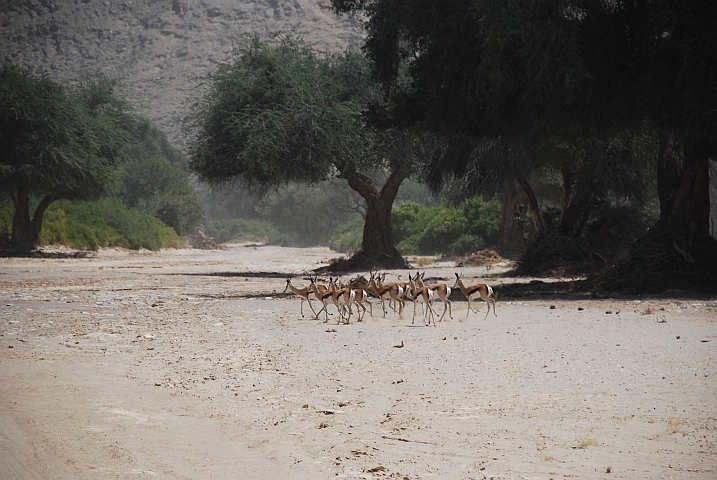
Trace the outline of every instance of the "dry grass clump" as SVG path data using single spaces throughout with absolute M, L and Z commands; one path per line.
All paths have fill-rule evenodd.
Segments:
M 497 263 L 505 261 L 498 252 L 492 249 L 485 249 L 473 253 L 459 261 L 459 266 L 471 267 L 491 265 Z
M 679 418 L 671 418 L 668 420 L 668 424 L 667 433 L 669 434 L 684 433 L 683 426 L 688 424 L 686 420 Z
M 577 444 L 573 447 L 571 448 L 576 449 L 585 449 L 589 446 L 598 446 L 597 440 L 593 439 L 581 439 L 583 440 L 579 440 Z
M 561 266 L 551 270 L 551 276 L 556 279 L 561 279 L 565 277 L 566 271 L 564 267 Z
M 205 235 L 201 229 L 196 229 L 190 236 L 190 243 L 194 249 L 213 250 L 225 250 L 226 248 L 217 241 L 215 237 Z
M 434 263 L 435 259 L 431 257 L 417 257 L 415 261 L 416 265 L 420 267 L 426 266 L 431 264 Z

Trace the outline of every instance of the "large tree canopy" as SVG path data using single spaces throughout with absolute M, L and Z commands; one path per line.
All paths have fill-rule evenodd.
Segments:
M 333 177 L 342 178 L 368 202 L 362 249 L 358 256 L 363 261 L 389 267 L 406 265 L 393 244 L 390 220 L 391 207 L 401 182 L 410 175 L 421 145 L 411 136 L 388 131 L 379 135 L 367 128 L 360 114 L 378 89 L 369 81 L 367 64 L 360 55 L 319 53 L 298 38 L 282 37 L 267 41 L 253 38 L 241 47 L 232 62 L 219 64 L 218 69 L 203 80 L 206 91 L 195 105 L 192 119 L 197 133 L 190 147 L 190 166 L 203 180 L 215 185 L 239 184 L 261 188 L 285 185 L 290 182 L 317 182 Z M 366 173 L 377 168 L 386 172 L 387 182 L 379 189 Z
M 662 218 L 656 230 L 664 233 L 659 247 L 669 256 L 678 252 L 685 259 L 643 270 L 658 278 L 665 271 L 690 271 L 694 262 L 690 250 L 696 242 L 709 239 L 708 159 L 717 156 L 717 28 L 717 3 L 709 0 L 629 0 L 621 1 L 563 0 L 514 1 L 492 0 L 331 0 L 337 12 L 360 12 L 365 15 L 368 34 L 365 51 L 375 66 L 374 74 L 383 82 L 386 108 L 377 117 L 388 125 L 418 125 L 445 136 L 466 135 L 475 139 L 496 138 L 533 149 L 536 144 L 561 141 L 576 146 L 589 142 L 609 143 L 630 134 L 643 135 L 646 129 L 660 139 L 657 182 Z M 469 162 L 472 150 L 468 150 L 463 162 Z M 699 248 L 714 251 L 712 243 Z
M 715 135 L 715 119 L 715 35 L 716 4 L 707 0 L 636 0 L 618 1 L 566 0 L 511 1 L 495 0 L 331 0 L 337 12 L 362 12 L 367 18 L 365 23 L 368 35 L 364 49 L 385 89 L 389 107 L 385 117 L 397 123 L 424 122 L 436 130 L 451 129 L 484 137 L 542 135 L 553 132 L 594 133 L 619 130 L 630 124 L 641 129 L 647 119 L 656 129 Z
M 42 224 L 43 213 L 50 204 L 59 199 L 82 200 L 94 199 L 106 194 L 116 186 L 119 161 L 134 119 L 129 105 L 117 92 L 117 82 L 100 75 L 87 77 L 65 88 L 42 73 L 38 75 L 10 64 L 2 64 L 0 68 L 0 190 L 9 195 L 15 207 L 11 244 L 13 250 L 27 250 L 35 247 Z M 41 200 L 31 217 L 30 204 L 33 196 Z
M 218 64 L 218 69 L 203 80 L 208 89 L 195 107 L 193 119 L 196 130 L 196 137 L 190 147 L 191 167 L 205 181 L 220 185 L 233 182 L 262 187 L 280 186 L 292 181 L 316 182 L 359 166 L 379 166 L 379 159 L 372 150 L 373 136 L 359 121 L 356 101 L 347 89 L 347 82 L 338 75 L 341 64 L 355 61 L 351 56 L 320 57 L 311 47 L 296 39 L 284 38 L 266 42 L 253 38 L 241 48 L 234 62 Z

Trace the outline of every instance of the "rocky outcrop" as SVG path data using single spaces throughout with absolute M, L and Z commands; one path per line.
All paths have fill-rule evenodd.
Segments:
M 187 132 L 182 123 L 189 111 L 188 107 L 198 90 L 194 78 L 204 75 L 212 68 L 213 62 L 225 60 L 236 43 L 241 41 L 244 36 L 294 32 L 322 49 L 335 51 L 350 46 L 359 48 L 363 35 L 358 19 L 337 16 L 328 9 L 328 0 L 58 0 L 0 0 L 0 54 L 3 60 L 17 64 L 42 68 L 58 79 L 74 78 L 85 72 L 100 70 L 123 80 L 142 111 L 178 146 L 185 147 Z

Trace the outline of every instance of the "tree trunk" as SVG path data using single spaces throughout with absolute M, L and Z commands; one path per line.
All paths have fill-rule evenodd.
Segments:
M 657 163 L 657 188 L 660 207 L 660 222 L 664 224 L 668 219 L 671 204 L 677 189 L 677 182 L 679 179 L 682 168 L 682 161 L 683 155 L 681 146 L 672 140 L 671 136 L 667 134 L 662 134 L 660 139 Z
M 685 144 L 684 151 L 683 167 L 675 184 L 674 194 L 663 204 L 661 202 L 661 218 L 672 231 L 687 233 L 688 245 L 694 235 L 709 235 L 710 200 L 709 195 L 709 159 L 714 150 L 713 145 L 706 141 L 697 140 Z
M 355 256 L 360 261 L 373 266 L 388 268 L 407 268 L 407 263 L 395 247 L 393 240 L 391 218 L 393 202 L 400 186 L 406 175 L 397 170 L 390 175 L 380 193 L 370 178 L 357 172 L 352 172 L 344 175 L 350 187 L 356 191 L 366 200 L 367 206 L 361 250 Z
M 528 202 L 531 209 L 531 215 L 537 234 L 541 236 L 546 233 L 546 228 L 541 216 L 540 215 L 539 205 L 535 194 L 531 186 L 519 170 L 515 167 L 514 174 L 516 180 L 528 198 Z
M 656 226 L 633 243 L 629 257 L 606 276 L 603 285 L 597 288 L 608 290 L 621 290 L 631 293 L 660 293 L 669 288 L 684 288 L 714 293 L 717 286 L 717 241 L 709 235 L 709 158 L 717 153 L 715 145 L 703 140 L 692 140 L 680 146 L 663 137 L 661 141 L 658 163 L 658 192 L 660 200 L 660 220 Z
M 44 197 L 36 209 L 33 217 L 30 216 L 30 198 L 29 194 L 30 190 L 28 186 L 22 186 L 17 189 L 17 194 L 13 193 L 11 196 L 15 209 L 13 217 L 12 233 L 10 243 L 10 249 L 15 252 L 28 252 L 34 249 L 38 242 L 43 220 L 44 214 L 47 208 L 56 198 L 51 195 Z
M 592 208 L 591 203 L 590 193 L 586 188 L 575 192 L 573 190 L 573 177 L 568 165 L 564 163 L 561 168 L 563 180 L 564 199 L 561 211 L 561 215 L 557 231 L 559 235 L 576 237 L 580 237 L 589 217 Z
M 505 179 L 503 187 L 501 217 L 502 215 L 500 238 L 500 242 L 501 250 L 505 250 L 509 254 L 515 254 L 524 252 L 527 247 L 524 234 L 525 204 L 527 197 L 522 191 L 516 189 L 512 180 Z

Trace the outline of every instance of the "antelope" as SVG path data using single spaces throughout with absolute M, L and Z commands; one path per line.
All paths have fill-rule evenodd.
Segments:
M 468 300 L 468 311 L 466 316 L 466 320 L 471 310 L 478 312 L 472 308 L 471 303 L 473 299 L 479 296 L 488 304 L 488 310 L 484 319 L 487 318 L 490 311 L 490 302 L 492 302 L 494 314 L 497 317 L 494 295 L 493 289 L 489 286 L 485 284 L 478 284 L 467 286 L 463 283 L 463 276 L 455 273 L 457 279 L 453 288 L 459 287 Z
M 318 283 L 318 275 L 312 278 L 310 275 L 311 284 L 310 285 L 310 299 L 319 300 L 315 294 L 311 285 L 315 284 L 317 290 L 323 293 L 328 292 L 329 288 L 325 286 Z M 320 314 L 326 307 L 323 301 L 322 304 L 323 306 L 316 315 L 317 320 Z M 328 313 L 329 316 L 334 314 Z
M 372 307 L 372 303 L 368 299 L 368 295 L 365 289 L 353 289 L 355 296 L 354 302 L 359 308 L 363 309 L 363 318 L 365 318 L 366 311 L 366 307 L 364 303 L 368 304 L 370 309 L 370 314 L 373 318 Z M 360 311 L 358 311 L 359 317 L 359 322 L 362 321 L 362 317 Z
M 439 320 L 441 322 L 445 315 L 447 309 L 449 312 L 449 317 L 453 320 L 452 313 L 452 302 L 448 299 L 452 293 L 452 289 L 445 284 L 441 283 L 430 285 L 428 286 L 434 293 L 438 295 L 439 299 L 444 303 L 444 311 Z M 416 275 L 416 284 L 419 288 L 424 286 L 423 279 L 425 272 L 421 275 Z
M 426 323 L 426 317 L 430 312 L 430 318 L 428 322 L 429 326 L 432 319 L 435 326 L 434 311 L 431 304 L 432 304 L 434 297 L 434 292 L 428 287 L 418 287 L 416 284 L 417 274 L 415 278 L 411 278 L 409 273 L 409 281 L 412 292 L 414 305 L 412 323 L 413 325 L 415 321 L 416 305 L 419 301 L 427 306 L 427 309 L 424 313 L 424 326 Z
M 327 303 L 329 299 L 333 300 L 333 296 L 334 292 L 329 291 L 326 287 L 321 288 L 316 282 L 317 279 L 311 277 L 311 285 L 312 291 L 315 296 L 318 300 L 322 302 L 323 308 L 318 312 L 321 313 L 322 309 L 325 313 L 325 318 L 324 323 L 328 322 L 328 316 Z M 341 311 L 339 312 L 343 318 Z M 318 320 L 318 313 L 317 318 Z
M 393 302 L 394 306 L 398 303 L 399 307 L 398 313 L 401 315 L 405 307 L 405 302 L 404 298 L 408 291 L 410 286 L 407 282 L 401 282 L 385 283 L 385 278 L 386 276 L 384 272 L 383 276 L 379 275 L 378 280 L 379 281 L 378 286 L 388 286 L 392 287 L 395 286 L 399 287 L 399 291 L 396 298 L 391 297 L 389 300 L 389 306 L 391 306 L 391 302 Z M 394 307 L 391 308 L 395 311 Z
M 403 292 L 400 298 L 402 302 L 405 306 L 405 301 L 404 299 L 409 289 L 410 285 L 410 279 L 409 277 L 409 282 L 396 282 L 396 284 L 400 286 L 403 290 Z M 385 273 L 383 277 L 385 281 Z M 410 273 L 409 276 L 410 278 Z
M 311 304 L 311 300 L 310 296 L 314 296 L 314 300 L 316 298 L 311 291 L 311 286 L 308 286 L 300 288 L 295 287 L 291 282 L 292 278 L 290 276 L 286 281 L 286 286 L 284 292 L 285 294 L 288 288 L 295 294 L 301 297 L 301 303 L 300 310 L 302 318 L 304 318 L 303 309 L 303 302 L 307 301 L 310 308 L 316 317 L 317 318 L 319 317 Z
M 370 278 L 370 287 L 373 292 L 380 300 L 384 315 L 382 316 L 386 317 L 385 299 L 400 301 L 398 300 L 403 293 L 403 289 L 397 284 L 384 284 L 378 285 L 376 281 L 375 273 L 371 271 Z M 402 307 L 401 312 L 396 312 L 395 308 L 389 304 L 389 307 L 393 309 L 396 313 L 402 314 Z
M 332 298 L 341 316 L 345 319 L 347 324 L 350 323 L 350 319 L 352 312 L 352 305 L 355 301 L 356 294 L 354 290 L 349 287 L 338 288 L 333 278 L 330 276 L 329 291 L 332 295 Z M 348 318 L 343 313 L 344 309 L 348 309 Z

